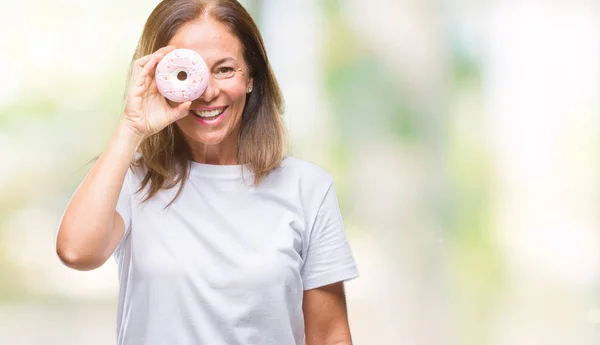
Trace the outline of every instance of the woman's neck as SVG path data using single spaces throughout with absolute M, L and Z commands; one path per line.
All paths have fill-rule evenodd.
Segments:
M 220 144 L 210 145 L 198 142 L 188 142 L 188 145 L 191 151 L 191 154 L 193 161 L 204 164 L 221 165 L 238 165 L 238 154 L 237 139 L 234 135 L 224 139 Z

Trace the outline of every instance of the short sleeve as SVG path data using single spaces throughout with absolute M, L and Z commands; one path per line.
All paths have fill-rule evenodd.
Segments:
M 125 230 L 123 235 L 116 249 L 115 248 L 115 253 L 119 251 L 122 245 L 129 233 L 131 226 L 131 211 L 132 207 L 131 205 L 132 189 L 131 185 L 132 173 L 131 169 L 128 169 L 127 173 L 124 180 L 118 199 L 116 207 L 116 210 L 123 220 L 125 225 Z
M 308 237 L 308 243 L 301 272 L 304 290 L 312 289 L 341 281 L 347 281 L 358 277 L 359 273 L 347 239 L 337 197 L 333 185 L 331 183 L 317 212 L 315 220 Z

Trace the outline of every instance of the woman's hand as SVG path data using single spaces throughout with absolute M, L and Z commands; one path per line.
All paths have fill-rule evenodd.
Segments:
M 130 86 L 127 96 L 126 104 L 122 115 L 121 124 L 130 129 L 137 135 L 144 139 L 158 132 L 170 124 L 188 115 L 191 102 L 189 101 L 171 106 L 162 94 L 158 90 L 154 76 L 156 65 L 164 56 L 176 48 L 173 46 L 168 46 L 160 49 L 154 53 L 140 58 L 134 62 Z

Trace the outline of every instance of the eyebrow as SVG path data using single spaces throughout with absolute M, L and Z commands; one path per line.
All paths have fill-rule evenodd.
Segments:
M 216 66 L 221 64 L 227 61 L 237 62 L 238 61 L 231 57 L 226 57 L 217 61 L 212 65 L 215 66 Z

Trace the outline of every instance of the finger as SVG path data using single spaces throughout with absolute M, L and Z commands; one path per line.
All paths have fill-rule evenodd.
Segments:
M 134 65 L 139 68 L 143 68 L 148 61 L 153 58 L 153 55 L 151 54 L 144 56 L 135 60 L 135 61 Z
M 151 72 L 156 63 L 156 59 L 149 59 L 143 67 L 137 76 L 134 86 L 134 94 L 139 95 L 147 89 L 148 85 L 147 78 L 151 78 L 150 72 Z
M 166 54 L 171 51 L 175 49 L 176 47 L 174 45 L 170 45 L 161 48 L 157 50 L 154 54 L 159 53 Z
M 153 58 L 158 61 L 165 57 L 164 56 L 176 48 L 173 46 L 166 46 L 168 47 L 164 47 L 149 55 L 149 57 Z
M 151 57 L 158 61 L 163 60 L 161 59 L 165 57 L 164 56 L 169 52 L 157 52 L 150 55 Z
M 154 77 L 156 64 L 155 62 L 155 66 L 152 67 L 145 76 L 144 78 L 143 89 L 147 91 L 148 91 L 151 84 L 154 79 Z
M 157 62 L 156 59 L 150 59 L 144 66 L 140 73 L 140 76 L 143 82 L 145 83 L 147 77 L 151 77 L 151 73 L 153 69 Z
M 152 78 L 149 86 L 148 87 L 148 92 L 152 93 L 153 94 L 159 93 L 158 87 L 156 83 L 156 79 L 154 78 Z
M 141 80 L 138 78 L 144 77 L 144 88 L 147 89 L 153 79 L 153 73 L 155 65 L 151 66 L 149 70 L 144 70 L 144 68 L 151 60 L 155 60 L 155 64 L 161 61 L 170 49 L 171 51 L 175 47 L 171 46 L 167 48 L 167 47 L 161 49 L 167 49 L 162 51 L 158 51 L 155 53 L 147 56 L 148 59 L 145 59 L 146 63 L 138 69 L 138 71 L 136 74 L 136 80 Z
M 187 101 L 178 105 L 176 109 L 174 110 L 176 111 L 175 118 L 177 120 L 182 118 L 188 115 L 189 114 L 189 110 L 191 106 L 192 102 L 191 101 Z
M 131 80 L 137 85 L 140 75 L 141 71 L 143 68 L 153 57 L 152 55 L 148 55 L 143 57 L 136 60 L 135 60 L 131 73 Z
M 153 59 L 153 58 L 160 61 L 167 53 L 175 49 L 175 46 L 170 45 L 159 49 L 154 53 L 153 54 L 149 54 L 140 58 L 136 59 L 134 63 L 134 67 L 136 67 L 134 71 L 134 74 L 139 74 L 135 72 L 138 72 L 143 68 L 149 60 Z

